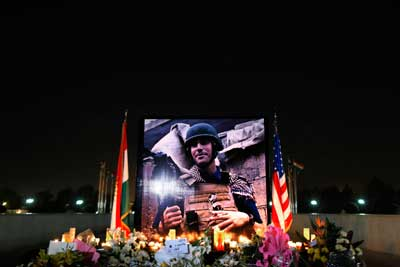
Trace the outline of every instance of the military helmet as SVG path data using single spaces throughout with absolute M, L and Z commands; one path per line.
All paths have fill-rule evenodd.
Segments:
M 222 142 L 218 135 L 217 131 L 212 125 L 205 123 L 199 123 L 191 126 L 188 130 L 186 136 L 185 143 L 185 147 L 188 148 L 190 141 L 200 137 L 209 137 L 215 141 L 215 149 L 220 152 L 223 148 Z

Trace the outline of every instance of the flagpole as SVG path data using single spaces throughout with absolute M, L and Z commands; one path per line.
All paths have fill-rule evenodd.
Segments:
M 277 124 L 277 115 L 275 111 L 273 125 L 274 129 L 273 138 L 273 160 L 272 183 L 272 213 L 271 220 L 272 224 L 283 229 L 286 233 L 288 231 L 293 221 L 293 217 L 291 209 L 291 205 L 288 193 L 288 184 L 285 173 L 283 163 L 282 153 L 281 148 L 278 131 Z
M 270 149 L 268 154 L 269 154 L 268 160 L 269 168 L 269 181 L 270 189 L 269 187 L 267 191 L 268 191 L 270 195 L 267 199 L 268 200 L 272 202 L 272 197 L 273 177 L 272 178 L 273 171 L 273 158 L 274 156 L 273 149 Z M 276 107 L 273 108 L 273 114 L 271 119 L 271 114 L 270 116 L 272 123 L 271 122 L 272 127 L 272 131 L 270 131 L 270 134 L 272 134 L 272 141 L 274 138 L 274 136 L 277 132 L 277 118 Z M 270 211 L 268 212 L 267 221 L 269 225 L 272 221 L 272 206 L 273 205 L 269 206 Z M 273 148 L 274 146 L 273 141 L 271 147 Z
M 128 161 L 127 133 L 126 135 L 127 128 L 127 117 L 128 109 L 125 112 L 124 120 L 122 124 L 122 132 L 120 150 L 118 160 L 117 170 L 115 182 L 115 189 L 113 205 L 110 228 L 115 229 L 120 228 L 128 234 L 130 233 L 129 223 L 127 222 L 129 214 L 130 214 L 128 205 L 129 201 L 129 189 L 128 184 L 129 180 Z

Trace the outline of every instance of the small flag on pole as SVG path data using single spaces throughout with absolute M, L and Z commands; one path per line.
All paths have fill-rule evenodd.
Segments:
M 282 155 L 281 151 L 281 147 L 277 127 L 276 115 L 275 113 L 273 141 L 274 141 L 273 147 L 274 153 L 273 163 L 272 186 L 272 223 L 274 226 L 282 228 L 286 232 L 288 231 L 292 223 L 293 218 L 291 212 L 285 175 L 284 171 Z
M 128 221 L 130 211 L 129 202 L 129 196 L 128 179 L 129 175 L 128 168 L 128 159 L 127 136 L 126 132 L 127 126 L 127 113 L 126 111 L 124 121 L 122 127 L 122 136 L 119 155 L 118 162 L 116 179 L 115 186 L 114 198 L 112 211 L 110 229 L 115 229 L 120 228 L 125 231 L 128 236 L 130 232 Z

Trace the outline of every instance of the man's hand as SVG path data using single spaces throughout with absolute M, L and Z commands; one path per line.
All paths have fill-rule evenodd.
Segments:
M 181 210 L 180 210 L 179 206 L 175 205 L 174 206 L 166 208 L 163 213 L 163 229 L 166 233 L 169 229 L 179 226 L 182 223 L 183 219 Z
M 210 219 L 209 226 L 215 225 L 217 226 L 222 230 L 229 231 L 235 228 L 243 226 L 248 223 L 250 219 L 249 215 L 243 212 L 235 211 L 212 211 L 213 215 Z

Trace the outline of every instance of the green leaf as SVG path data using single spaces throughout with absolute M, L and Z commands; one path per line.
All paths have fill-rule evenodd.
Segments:
M 317 226 L 314 222 L 313 218 L 311 216 L 310 218 L 310 222 L 313 230 L 316 231 L 317 231 L 318 227 Z
M 355 248 L 361 245 L 364 241 L 365 240 L 362 240 L 358 241 L 352 244 L 353 248 Z

